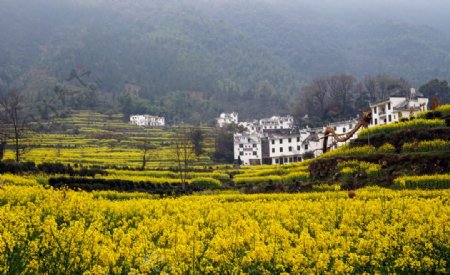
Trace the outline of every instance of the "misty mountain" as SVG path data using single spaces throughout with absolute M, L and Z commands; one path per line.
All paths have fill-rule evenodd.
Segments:
M 339 73 L 348 73 L 357 76 L 385 74 L 404 78 L 417 85 L 435 77 L 448 80 L 450 75 L 450 33 L 443 25 L 450 22 L 445 12 L 450 6 L 443 1 L 433 0 L 424 5 L 419 1 L 378 1 L 374 3 L 350 0 L 336 2 L 325 0 L 319 2 L 286 0 L 254 0 L 248 1 L 226 0 L 155 0 L 151 1 L 137 0 L 1 0 L 0 19 L 0 87 L 12 86 L 28 72 L 38 69 L 61 80 L 66 79 L 73 69 L 81 66 L 92 71 L 103 83 L 101 89 L 118 98 L 124 89 L 124 83 L 131 82 L 141 87 L 140 96 L 159 108 L 159 112 L 171 116 L 173 109 L 179 112 L 172 119 L 198 120 L 209 118 L 218 112 L 236 110 L 246 117 L 289 112 L 286 107 L 292 96 L 299 92 L 301 86 L 316 77 Z

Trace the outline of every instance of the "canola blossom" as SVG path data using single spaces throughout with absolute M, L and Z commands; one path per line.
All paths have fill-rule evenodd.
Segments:
M 299 194 L 244 195 L 238 194 L 198 195 L 185 197 L 157 199 L 142 193 L 95 192 L 91 193 L 49 189 L 39 186 L 2 185 L 0 189 L 0 273 L 74 273 L 95 274 L 118 273 L 164 273 L 168 274 L 195 273 L 215 274 L 219 273 L 300 274 L 381 272 L 386 273 L 444 273 L 449 272 L 450 231 L 450 190 L 392 190 L 377 188 L 368 188 L 357 190 L 355 198 L 350 199 L 344 191 L 315 192 Z

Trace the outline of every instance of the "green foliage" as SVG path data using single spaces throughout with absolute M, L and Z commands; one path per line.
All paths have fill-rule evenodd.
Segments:
M 254 185 L 258 184 L 281 183 L 282 181 L 282 177 L 273 175 L 271 176 L 262 176 L 242 177 L 235 177 L 233 181 L 237 185 Z
M 291 96 L 297 94 L 306 81 L 320 75 L 329 75 L 345 72 L 360 77 L 362 73 L 376 75 L 382 73 L 397 75 L 419 83 L 434 77 L 444 78 L 449 75 L 448 37 L 434 30 L 414 24 L 378 23 L 371 14 L 356 26 L 338 12 L 330 14 L 321 7 L 312 12 L 300 2 L 291 1 L 275 6 L 269 1 L 248 1 L 243 5 L 237 1 L 226 1 L 213 6 L 200 1 L 152 1 L 138 0 L 131 3 L 120 1 L 95 1 L 91 3 L 49 0 L 34 1 L 24 5 L 14 0 L 5 0 L 0 11 L 3 29 L 0 35 L 0 59 L 2 63 L 0 70 L 0 89 L 22 81 L 33 79 L 29 94 L 35 96 L 52 90 L 55 79 L 66 80 L 76 65 L 81 64 L 93 72 L 90 82 L 101 80 L 96 93 L 87 93 L 71 102 L 79 107 L 93 106 L 104 99 L 115 104 L 124 90 L 124 83 L 131 81 L 141 88 L 139 97 L 147 101 L 128 102 L 123 98 L 121 107 L 126 115 L 143 110 L 165 113 L 169 120 L 189 122 L 210 121 L 218 112 L 236 110 L 246 117 L 266 115 L 289 108 Z M 356 104 L 350 109 L 365 106 L 370 97 L 354 90 L 352 98 Z M 347 115 L 351 110 L 342 103 L 350 98 L 336 98 L 338 106 Z M 39 111 L 43 117 L 48 117 L 54 110 L 43 104 Z M 340 114 L 332 105 L 323 110 L 332 119 L 331 114 Z M 386 90 L 395 91 L 399 86 L 389 84 Z M 406 65 L 414 58 L 416 66 Z M 105 104 L 104 109 L 109 111 L 111 106 Z M 334 35 L 328 35 L 331 28 Z M 366 16 L 358 16 L 358 21 Z
M 190 181 L 190 183 L 191 185 L 202 188 L 203 189 L 213 189 L 220 188 L 222 185 L 220 181 L 216 179 L 212 178 L 195 178 Z
M 399 177 L 394 180 L 394 184 L 398 187 L 403 188 L 412 188 L 427 189 L 450 188 L 450 174 L 443 174 L 441 175 L 431 175 L 411 176 L 407 176 Z
M 450 101 L 450 88 L 447 81 L 443 80 L 441 81 L 437 79 L 433 79 L 428 82 L 420 87 L 419 90 L 424 96 L 430 99 L 434 97 L 438 98 L 441 102 L 442 103 L 449 103 Z
M 216 133 L 215 148 L 215 149 L 212 155 L 212 159 L 216 162 L 223 163 L 233 163 L 234 159 L 234 143 L 233 132 L 229 131 L 226 129 L 218 129 Z

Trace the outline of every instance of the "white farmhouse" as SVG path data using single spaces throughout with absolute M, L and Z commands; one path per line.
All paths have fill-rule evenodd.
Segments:
M 239 122 L 238 125 L 239 126 L 245 129 L 245 132 L 254 134 L 257 133 L 261 132 L 261 128 L 258 120 L 255 120 L 251 122 Z
M 130 123 L 135 125 L 147 127 L 161 127 L 165 126 L 165 118 L 163 117 L 149 115 L 145 114 L 146 115 L 134 115 L 130 116 Z
M 243 165 L 257 165 L 262 163 L 262 144 L 261 140 L 262 138 L 259 134 L 239 133 L 234 135 L 234 157 L 236 161 L 240 159 Z
M 272 116 L 274 117 L 261 119 L 259 122 L 261 129 L 261 130 L 272 129 L 292 129 L 294 120 L 292 116 L 287 116 L 283 117 L 277 116 Z
M 279 131 L 278 133 L 276 132 L 269 134 L 265 140 L 267 145 L 265 147 L 263 141 L 264 163 L 267 164 L 285 164 L 300 161 L 302 160 L 302 156 L 305 151 L 305 145 L 302 144 L 302 137 L 300 131 L 294 131 L 286 133 Z M 306 150 L 309 150 L 308 145 L 306 145 Z M 264 150 L 264 147 L 268 149 Z M 303 139 L 306 137 L 304 135 Z
M 227 125 L 234 124 L 238 124 L 238 114 L 237 112 L 234 112 L 230 113 L 221 113 L 219 117 L 218 119 L 217 117 L 217 123 L 218 127 L 222 127 L 221 128 Z
M 428 98 L 418 97 L 414 88 L 412 88 L 410 98 L 400 97 L 390 97 L 387 100 L 372 104 L 370 106 L 372 113 L 372 125 L 387 124 L 400 121 L 402 117 L 403 118 L 410 118 L 411 113 L 415 113 L 419 111 L 426 111 L 428 103 Z

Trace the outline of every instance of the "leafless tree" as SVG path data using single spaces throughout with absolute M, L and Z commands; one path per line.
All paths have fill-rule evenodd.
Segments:
M 150 142 L 149 133 L 150 132 L 146 131 L 145 136 L 143 140 L 141 146 L 140 144 L 139 148 L 142 152 L 142 162 L 141 169 L 144 170 L 148 161 L 150 157 L 150 153 L 157 147 Z
M 309 90 L 313 100 L 314 106 L 314 108 L 318 107 L 317 108 L 319 115 L 322 119 L 326 116 L 326 109 L 327 99 L 329 96 L 329 90 L 328 85 L 326 79 L 322 78 L 318 79 L 314 80 L 311 86 L 309 86 Z
M 369 76 L 366 76 L 363 82 L 364 88 L 368 96 L 369 102 L 371 102 L 373 103 L 377 101 L 379 96 L 379 89 L 377 80 L 373 77 Z
M 14 139 L 15 158 L 16 162 L 20 161 L 21 154 L 25 151 L 26 147 L 22 144 L 21 145 L 21 140 L 24 136 L 26 130 L 27 120 L 26 112 L 25 107 L 25 99 L 21 91 L 17 89 L 13 89 L 0 97 L 1 116 L 0 117 L 3 124 L 2 130 L 7 137 Z
M 177 129 L 174 134 L 173 143 L 173 148 L 177 163 L 177 168 L 182 185 L 183 190 L 185 190 L 187 181 L 187 175 L 190 165 L 194 158 L 194 152 L 193 147 L 190 136 L 190 128 L 181 126 Z
M 353 95 L 352 93 L 354 89 L 355 85 L 357 81 L 353 76 L 344 74 L 342 75 L 337 75 L 329 77 L 327 82 L 330 90 L 330 94 L 332 98 L 338 105 L 340 110 L 344 115 L 350 113 L 352 108 L 351 104 L 353 99 Z

